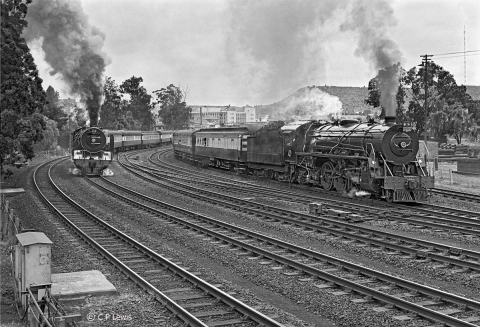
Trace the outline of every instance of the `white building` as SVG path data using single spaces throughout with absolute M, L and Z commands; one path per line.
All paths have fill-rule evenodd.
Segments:
M 189 105 L 192 109 L 192 127 L 197 128 L 203 128 L 221 126 L 237 126 L 255 122 L 256 120 L 256 108 L 251 106 L 238 107 L 228 106 L 218 106 L 196 105 Z

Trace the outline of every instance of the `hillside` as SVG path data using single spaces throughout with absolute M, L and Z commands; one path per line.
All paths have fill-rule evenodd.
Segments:
M 273 104 L 267 105 L 256 106 L 257 116 L 262 118 L 268 115 L 270 120 L 310 119 L 316 117 L 323 117 L 329 114 L 335 115 L 339 113 L 339 107 L 341 101 L 342 115 L 352 115 L 357 113 L 361 113 L 368 109 L 374 111 L 378 111 L 364 102 L 368 95 L 368 88 L 364 87 L 314 86 L 303 87 L 289 96 Z M 467 86 L 467 93 L 475 100 L 480 100 L 480 86 Z M 411 97 L 411 93 L 407 91 L 406 104 L 407 107 Z
M 325 86 L 308 86 L 298 90 L 291 95 L 273 104 L 260 106 L 256 106 L 257 116 L 262 117 L 269 116 L 269 120 L 278 120 L 305 119 L 326 117 L 329 115 L 340 115 L 352 114 L 362 112 L 367 109 L 372 110 L 372 107 L 364 103 L 364 99 L 368 96 L 368 89 L 364 87 L 347 87 Z
M 480 100 L 480 86 L 477 86 L 467 85 L 467 92 L 472 98 L 472 99 L 476 100 Z

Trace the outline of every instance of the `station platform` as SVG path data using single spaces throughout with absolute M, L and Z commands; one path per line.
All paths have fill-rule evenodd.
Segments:
M 4 189 L 0 189 L 0 194 L 4 195 L 5 196 L 12 196 L 20 194 L 25 193 L 25 190 L 22 188 L 2 188 Z
M 96 270 L 90 271 L 82 271 L 67 273 L 51 274 L 52 286 L 52 295 L 61 301 L 71 299 L 84 297 L 118 295 L 118 292 L 112 283 L 111 284 L 100 271 Z

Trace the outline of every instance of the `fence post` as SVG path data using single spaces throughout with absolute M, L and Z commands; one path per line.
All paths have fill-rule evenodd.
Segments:
M 450 185 L 453 185 L 453 182 L 452 169 L 449 169 L 450 179 Z
M 434 163 L 435 171 L 438 171 L 439 169 L 438 158 L 436 155 L 434 158 Z
M 0 226 L 1 239 L 3 242 L 4 236 L 4 232 L 7 221 L 8 221 L 6 217 L 7 217 L 6 210 L 5 212 L 4 208 L 1 208 Z
M 10 209 L 9 213 L 8 217 L 9 216 L 8 226 L 9 226 L 7 233 L 7 236 L 13 236 L 15 232 L 14 227 L 14 210 L 12 209 Z
M 2 220 L 3 221 L 2 228 L 2 240 L 3 240 L 8 236 L 9 218 L 9 204 L 4 197 L 4 201 L 5 205 L 3 209 Z
M 15 215 L 14 219 L 15 233 L 14 235 L 18 234 L 20 231 L 20 222 L 21 222 L 19 218 Z

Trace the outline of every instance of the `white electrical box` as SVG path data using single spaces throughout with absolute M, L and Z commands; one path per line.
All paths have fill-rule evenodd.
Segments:
M 16 235 L 18 243 L 15 247 L 15 281 L 17 285 L 17 289 L 19 293 L 26 291 L 26 288 L 33 284 L 46 284 L 51 283 L 51 247 L 53 243 L 43 232 L 25 232 Z M 21 298 L 22 306 L 26 308 L 26 295 L 22 295 L 17 298 Z M 44 295 L 39 293 L 40 300 Z

